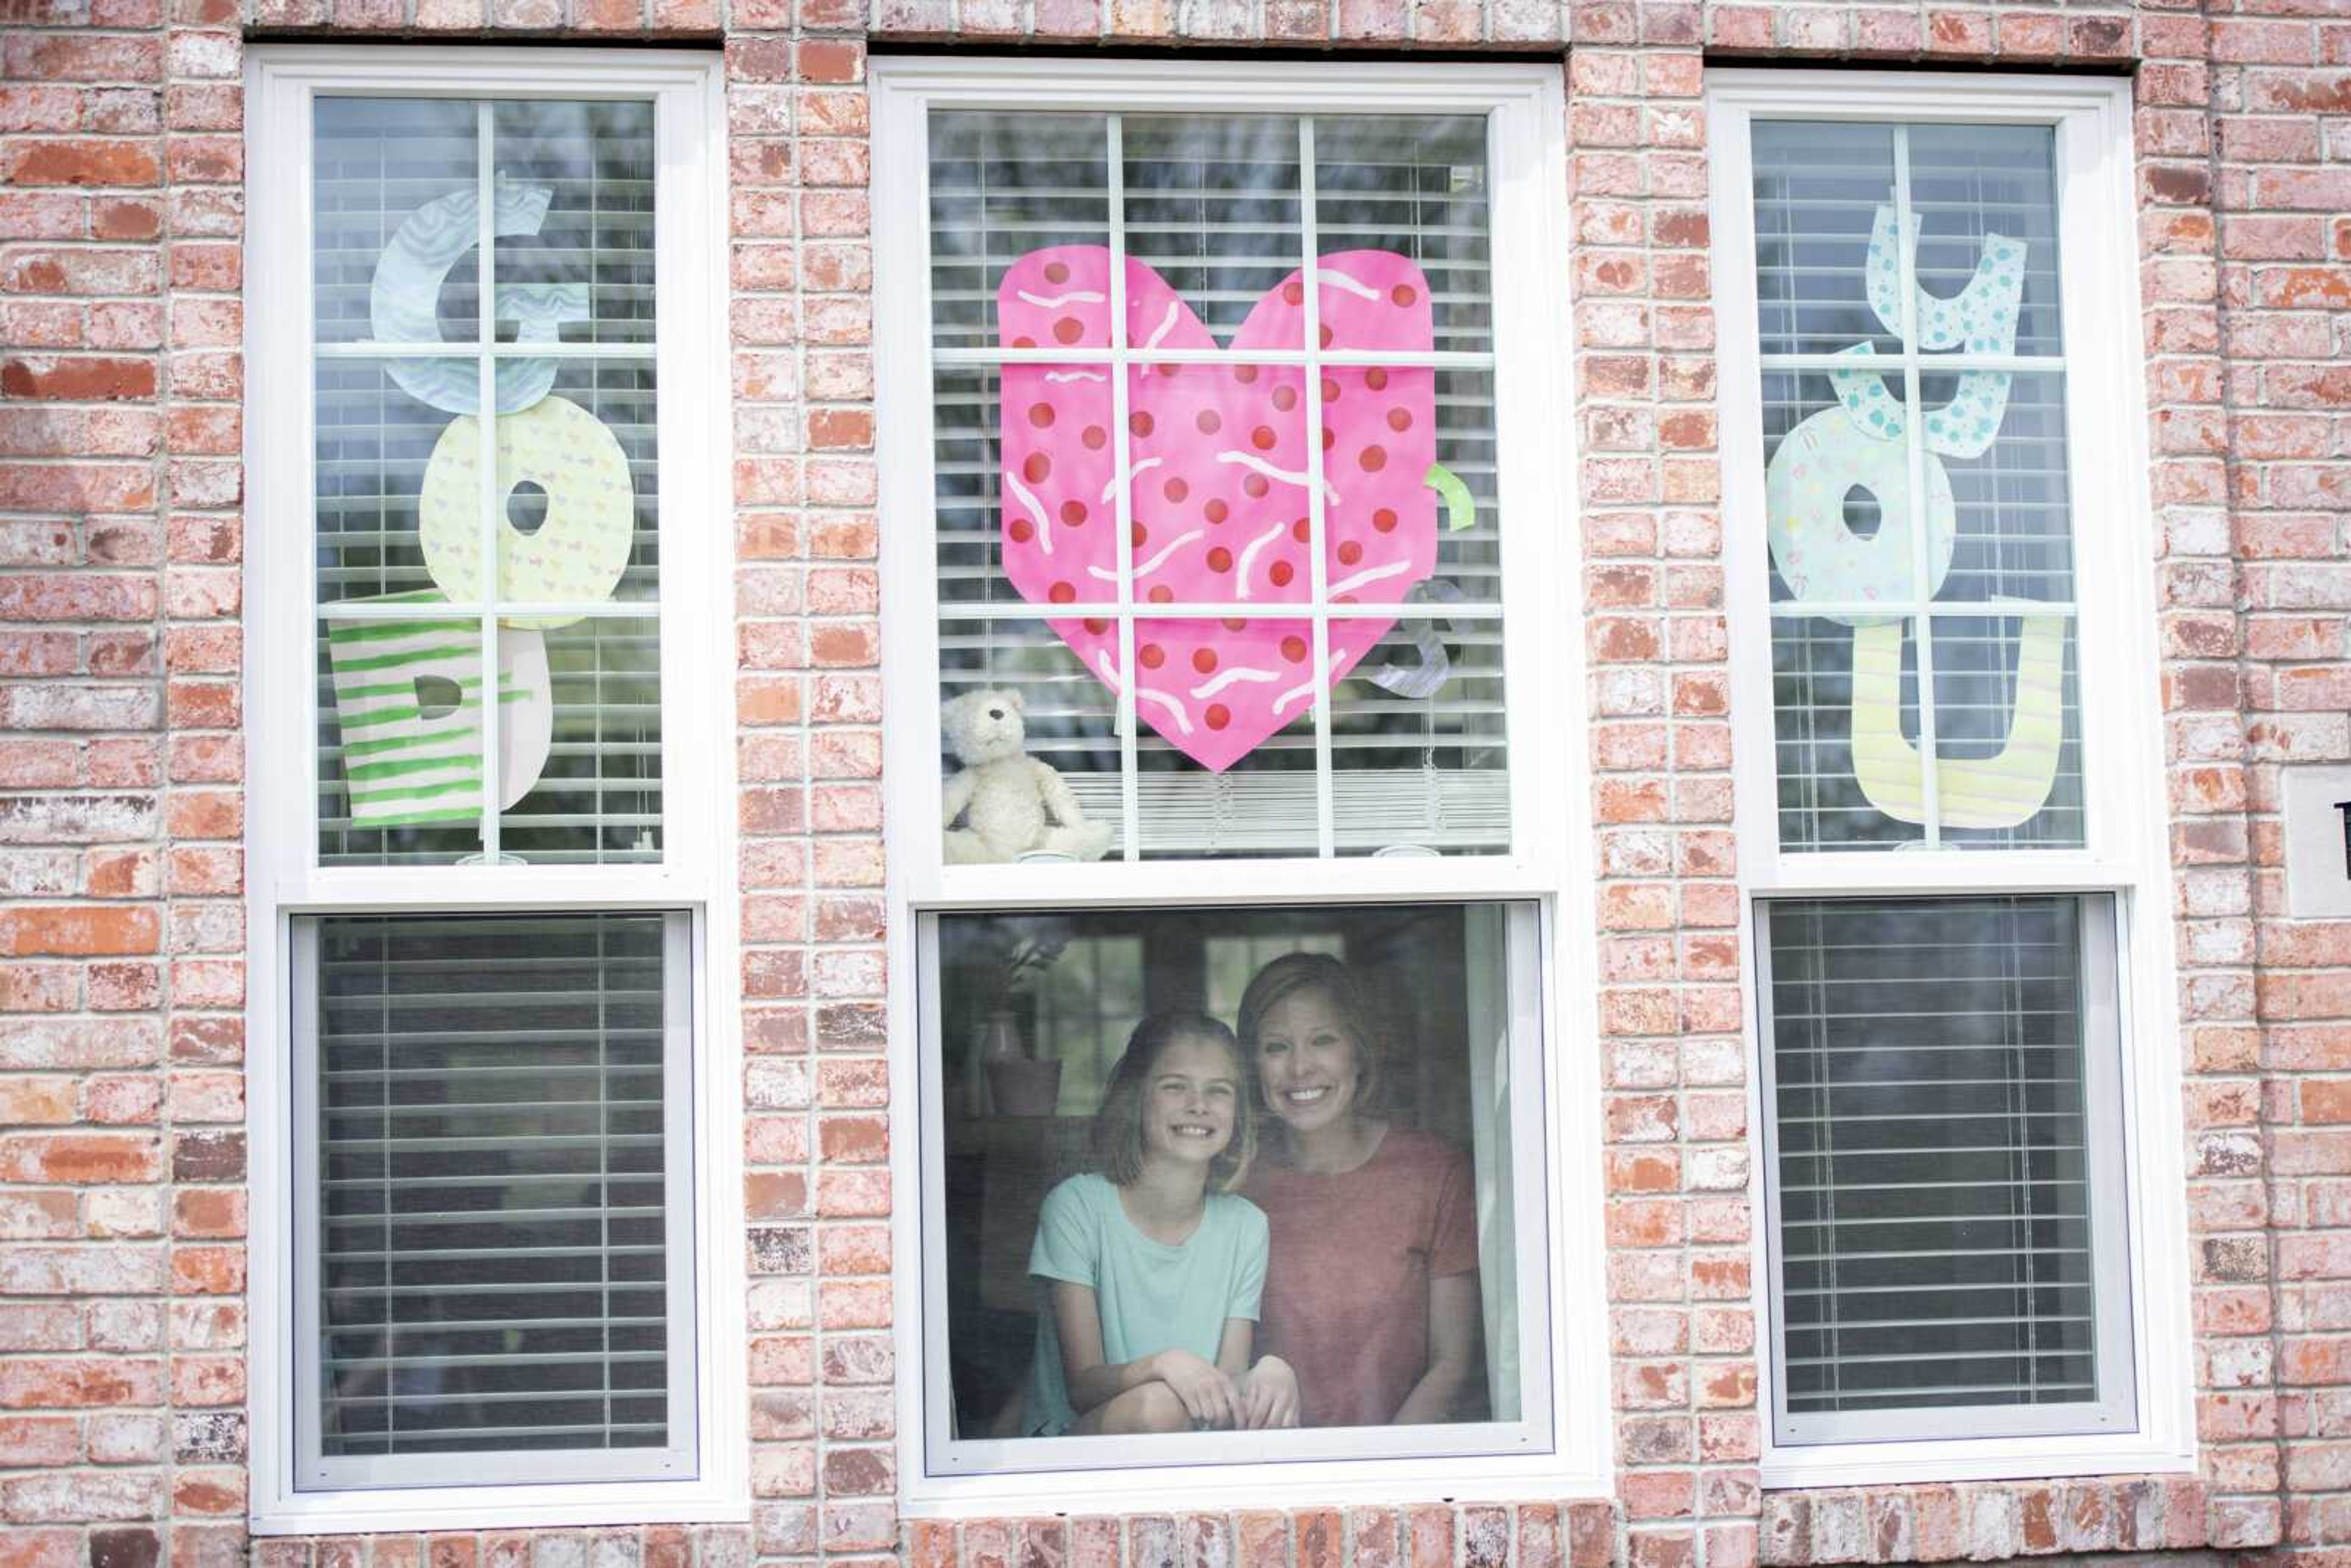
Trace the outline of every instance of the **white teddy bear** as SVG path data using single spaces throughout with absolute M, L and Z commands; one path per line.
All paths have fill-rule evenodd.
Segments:
M 1106 852 L 1113 836 L 1111 826 L 1089 821 L 1071 788 L 1053 767 L 1025 753 L 1025 706 L 1019 692 L 989 689 L 967 694 L 942 704 L 942 721 L 946 749 L 966 766 L 946 781 L 944 804 L 945 857 L 947 863 L 1008 862 L 1025 853 L 1046 851 L 1092 862 Z

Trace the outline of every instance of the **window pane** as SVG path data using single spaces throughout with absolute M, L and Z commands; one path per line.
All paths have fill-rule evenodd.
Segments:
M 1220 1433 L 1163 1418 L 1166 1389 L 1120 1402 L 1064 1361 L 1053 1282 L 1082 1285 L 1113 1363 L 1186 1348 L 1212 1360 L 1228 1319 L 1251 1323 L 1252 1357 L 1276 1355 L 1295 1369 L 1304 1427 L 1468 1427 L 1531 1418 L 1542 1376 L 1541 1335 L 1522 1343 L 1517 1324 L 1545 1321 L 1541 1257 L 1540 1142 L 1515 1106 L 1539 1104 L 1531 908 L 1481 904 L 1364 908 L 1229 908 L 936 916 L 933 1066 L 942 1094 L 940 1163 L 953 1444 L 992 1441 L 983 1469 L 1144 1461 L 1133 1449 L 1071 1458 L 1020 1448 L 1022 1437 L 1170 1435 L 1158 1460 L 1218 1460 Z M 1444 1451 L 1481 1451 L 1474 1431 Z M 1177 1196 L 1164 1216 L 1147 1194 Z M 1297 1457 L 1324 1451 L 1299 1434 Z
M 427 222 L 413 231 L 414 244 L 402 244 L 386 276 L 383 258 L 420 209 L 471 189 L 478 173 L 477 106 L 467 100 L 322 97 L 315 103 L 313 158 L 314 326 L 320 342 L 443 339 L 465 344 L 478 335 L 478 277 L 468 256 L 457 266 L 458 222 L 467 196 L 434 213 L 451 214 L 445 226 Z M 386 326 L 404 322 L 409 330 L 381 331 L 372 321 L 379 295 L 391 311 Z
M 2101 1359 L 2120 1354 L 2112 1301 L 2101 1300 L 2100 1251 L 2122 1244 L 2097 1207 L 2101 1168 L 2118 1159 L 2119 1118 L 2091 1056 L 2116 1047 L 2093 1018 L 2112 1019 L 2112 967 L 2088 963 L 2089 919 L 2112 919 L 2110 904 L 2064 896 L 1914 901 L 1777 902 L 1768 905 L 1770 1084 L 1787 1416 L 2074 1404 L 2099 1399 Z
M 1756 256 L 1763 368 L 1765 523 L 1773 604 L 1790 607 L 1774 625 L 1782 848 L 1798 851 L 1931 846 L 2076 848 L 2086 841 L 2069 664 L 2074 597 L 2064 372 L 2019 370 L 2014 355 L 2060 355 L 2053 137 L 2051 128 L 1761 122 L 1753 126 Z M 2003 618 L 1953 619 L 1948 605 L 1996 604 Z M 1838 355 L 1853 368 L 1792 357 Z
M 665 1448 L 684 1438 L 671 1425 L 673 1207 L 684 1199 L 669 1186 L 667 1065 L 685 1043 L 672 1038 L 679 976 L 665 972 L 665 925 L 678 916 L 592 914 L 477 916 L 326 917 L 315 921 L 317 1186 L 300 1201 L 311 1241 L 320 1347 L 317 1434 L 327 1458 L 498 1451 Z
M 1137 801 L 1141 831 L 1110 849 L 1116 857 L 1286 856 L 1380 852 L 1505 852 L 1510 847 L 1500 664 L 1501 525 L 1483 118 L 941 114 L 932 120 L 935 523 L 943 618 L 977 603 L 1069 608 L 1074 619 L 1046 623 L 1116 708 L 1121 649 L 1131 637 L 1138 658 L 1136 742 L 1100 788 Z M 1326 695 L 1283 649 L 1311 649 L 1321 605 L 1334 672 Z M 1067 353 L 1054 363 L 1016 359 L 1041 350 Z
M 659 859 L 658 449 L 653 361 L 642 355 L 653 332 L 653 107 L 647 101 L 502 102 L 323 99 L 317 110 L 316 582 L 322 614 L 319 720 L 321 862 L 332 864 L 445 863 L 483 854 L 495 811 L 516 811 L 520 832 L 498 835 L 499 856 L 545 863 Z M 477 344 L 481 232 L 493 231 L 494 345 Z M 610 358 L 524 351 L 593 341 L 621 345 Z M 495 683 L 486 680 L 491 603 L 498 607 Z M 466 353 L 422 356 L 384 350 L 442 342 Z M 643 620 L 612 619 L 618 601 L 642 603 Z M 483 434 L 486 372 L 494 435 Z

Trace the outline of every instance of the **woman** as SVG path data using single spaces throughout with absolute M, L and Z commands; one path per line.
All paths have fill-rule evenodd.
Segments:
M 1270 962 L 1250 982 L 1241 1001 L 1238 1033 L 1273 1123 L 1269 1149 L 1242 1188 L 1270 1221 L 1270 1260 L 1259 1320 L 1266 1348 L 1288 1361 L 1299 1379 L 1301 1425 L 1314 1427 L 1430 1423 L 1462 1418 L 1478 1362 L 1480 1318 L 1473 1184 L 1465 1152 L 1434 1134 L 1393 1124 L 1380 1111 L 1380 1057 L 1373 1008 L 1346 965 L 1323 954 L 1290 953 Z

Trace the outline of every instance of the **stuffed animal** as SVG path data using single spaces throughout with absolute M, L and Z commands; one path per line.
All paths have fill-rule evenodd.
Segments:
M 1113 837 L 1110 826 L 1089 821 L 1071 788 L 1052 766 L 1025 754 L 1025 706 L 1019 692 L 986 689 L 946 701 L 941 708 L 945 748 L 965 766 L 946 783 L 944 806 L 945 857 L 947 863 L 987 863 L 1009 862 L 1025 853 L 1046 851 L 1089 862 L 1102 857 Z

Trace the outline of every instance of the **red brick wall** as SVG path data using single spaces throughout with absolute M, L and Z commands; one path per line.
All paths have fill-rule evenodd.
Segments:
M 359 1568 L 678 1568 L 903 1553 L 929 1567 L 1741 1567 L 2202 1546 L 2295 1551 L 2351 1563 L 2351 926 L 2283 919 L 2278 768 L 2351 758 L 2351 16 L 2339 0 L 1972 5 L 1556 3 L 1553 0 L 10 0 L 0 41 L 0 1568 L 225 1563 L 244 1554 L 239 31 L 726 39 L 733 140 L 735 472 L 755 1518 L 749 1531 L 669 1529 L 273 1542 L 271 1562 Z M 901 1529 L 893 1490 L 864 37 L 1410 46 L 1548 50 L 1569 39 L 1574 312 L 1598 842 L 1608 1273 L 1618 1467 L 1614 1496 L 1517 1506 L 978 1522 Z M 1759 1487 L 1701 59 L 1711 56 L 2135 69 L 2164 668 L 2187 1087 L 2202 1470 L 2199 1476 L 1764 1495 Z

